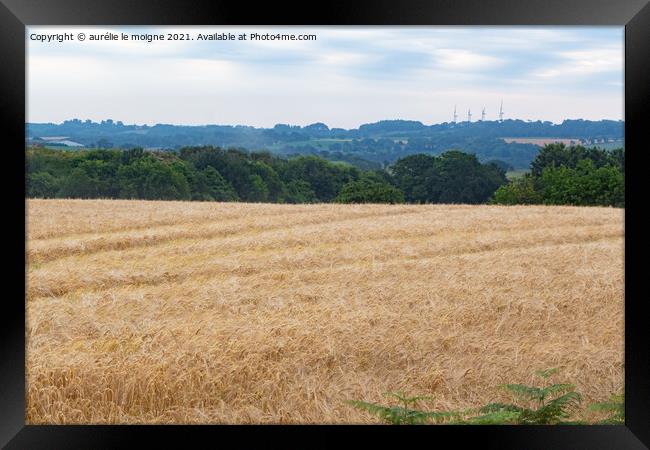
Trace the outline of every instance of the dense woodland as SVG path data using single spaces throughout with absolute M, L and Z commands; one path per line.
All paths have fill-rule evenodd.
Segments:
M 522 138 L 550 136 L 556 138 L 567 138 L 588 141 L 619 140 L 623 138 L 624 122 L 605 120 L 598 121 L 566 120 L 560 124 L 539 121 L 533 122 L 518 120 L 463 122 L 425 125 L 418 121 L 388 120 L 362 125 L 356 129 L 329 128 L 325 123 L 315 123 L 304 127 L 284 124 L 278 124 L 271 128 L 220 125 L 186 126 L 163 124 L 152 125 L 128 125 L 110 120 L 96 122 L 74 119 L 58 124 L 26 124 L 26 131 L 31 144 L 52 145 L 42 138 L 49 136 L 63 136 L 86 147 L 127 149 L 135 147 L 178 150 L 184 146 L 200 146 L 211 145 L 223 148 L 243 148 L 251 151 L 268 150 L 277 155 L 290 156 L 298 154 L 318 156 L 333 161 L 347 162 L 361 169 L 383 169 L 406 155 L 422 153 L 438 156 L 449 149 L 456 149 L 476 155 L 480 162 L 499 160 L 514 169 L 527 168 L 539 150 L 537 146 L 526 143 L 505 143 L 503 137 Z
M 475 155 L 450 150 L 439 155 L 417 154 L 406 156 L 384 169 L 364 170 L 346 163 L 334 162 L 312 155 L 283 158 L 267 152 L 251 152 L 239 149 L 225 149 L 209 146 L 183 148 L 178 151 L 146 151 L 140 148 L 127 149 L 100 149 L 72 151 L 31 147 L 26 150 L 27 196 L 31 198 L 105 198 L 292 203 L 313 203 L 330 202 L 353 203 L 443 203 L 560 204 L 624 206 L 624 153 L 622 149 L 610 151 L 552 144 L 543 148 L 532 162 L 529 174 L 508 183 L 505 166 L 497 163 L 481 163 Z
M 492 202 L 502 204 L 541 204 L 591 206 L 599 205 L 625 207 L 625 153 L 623 148 L 609 151 L 578 146 L 568 147 L 561 144 L 552 144 L 544 147 L 531 164 L 530 172 L 500 187 L 493 196 Z

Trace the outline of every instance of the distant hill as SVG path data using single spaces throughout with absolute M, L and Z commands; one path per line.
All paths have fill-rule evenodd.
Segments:
M 121 148 L 141 147 L 174 150 L 185 146 L 212 145 L 228 148 L 235 147 L 250 150 L 267 150 L 282 155 L 303 154 L 314 154 L 333 160 L 345 161 L 370 167 L 388 164 L 403 156 L 416 153 L 439 154 L 452 148 L 475 154 L 482 161 L 499 160 L 514 168 L 526 168 L 539 149 L 537 145 L 512 138 L 565 139 L 583 143 L 600 142 L 610 145 L 612 141 L 622 141 L 624 134 L 624 122 L 607 120 L 596 121 L 578 120 L 566 120 L 560 124 L 539 121 L 533 122 L 515 120 L 433 124 L 425 125 L 419 121 L 387 120 L 362 125 L 356 129 L 329 128 L 325 123 L 315 123 L 304 127 L 279 123 L 272 128 L 258 128 L 240 125 L 235 126 L 221 125 L 189 126 L 168 124 L 144 125 L 126 125 L 120 121 L 107 120 L 96 122 L 73 119 L 60 124 L 46 123 L 26 123 L 28 143 L 47 146 L 54 136 L 58 142 L 78 143 L 86 147 Z

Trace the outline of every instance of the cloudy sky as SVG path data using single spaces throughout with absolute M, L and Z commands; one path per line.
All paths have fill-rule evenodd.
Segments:
M 111 119 L 129 124 L 236 124 L 270 127 L 277 123 L 304 125 L 321 121 L 332 127 L 350 128 L 384 119 L 409 119 L 429 124 L 451 121 L 455 104 L 462 119 L 470 108 L 475 121 L 485 106 L 487 120 L 496 120 L 501 99 L 506 118 L 560 122 L 565 119 L 623 119 L 623 27 L 301 27 L 27 27 L 27 113 L 29 122 L 59 122 L 73 118 L 97 120 Z M 121 34 L 189 33 L 195 40 L 198 33 L 247 33 L 316 34 L 316 41 L 167 41 L 150 43 L 130 41 L 89 41 L 89 36 L 109 32 Z M 29 38 L 34 34 L 46 34 L 73 32 L 75 41 L 43 43 Z M 87 37 L 82 43 L 75 37 L 82 31 Z

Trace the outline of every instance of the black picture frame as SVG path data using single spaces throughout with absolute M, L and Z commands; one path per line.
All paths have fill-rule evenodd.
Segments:
M 38 426 L 25 424 L 25 306 L 20 297 L 25 298 L 25 241 L 4 235 L 6 278 L 12 289 L 3 291 L 4 323 L 0 329 L 3 354 L 0 375 L 0 444 L 7 448 L 26 449 L 49 448 L 109 448 L 129 446 L 135 438 L 151 445 L 187 447 L 192 440 L 200 440 L 212 446 L 235 440 L 238 447 L 287 447 L 292 441 L 302 448 L 331 447 L 360 439 L 366 443 L 417 445 L 412 439 L 422 440 L 430 446 L 452 445 L 456 448 L 509 449 L 641 449 L 650 447 L 650 341 L 648 337 L 642 283 L 644 236 L 641 189 L 644 145 L 648 138 L 642 122 L 650 109 L 650 5 L 647 0 L 491 0 L 448 0 L 432 1 L 410 0 L 354 0 L 294 5 L 265 2 L 257 5 L 247 2 L 195 0 L 175 1 L 0 0 L 1 92 L 1 121 L 5 126 L 3 179 L 9 213 L 10 233 L 25 233 L 24 153 L 16 151 L 25 145 L 25 25 L 186 25 L 195 24 L 228 25 L 612 25 L 625 26 L 625 135 L 627 151 L 625 229 L 625 395 L 626 424 L 622 426 L 420 426 L 407 427 L 361 426 Z

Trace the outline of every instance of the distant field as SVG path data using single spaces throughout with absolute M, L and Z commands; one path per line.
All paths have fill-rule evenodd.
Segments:
M 622 209 L 526 206 L 406 205 L 305 205 L 89 200 L 28 200 L 27 361 L 27 423 L 372 423 L 377 419 L 344 403 L 347 398 L 386 403 L 385 391 L 401 391 L 414 395 L 433 395 L 435 409 L 461 409 L 507 399 L 496 386 L 502 383 L 538 383 L 533 371 L 557 366 L 561 381 L 575 382 L 586 403 L 604 400 L 623 386 L 623 215 Z
M 502 138 L 506 143 L 510 143 L 531 144 L 536 145 L 541 147 L 548 144 L 557 143 L 562 143 L 568 146 L 580 144 L 580 140 L 577 138 L 573 139 L 553 138 Z
M 69 151 L 86 150 L 89 148 L 85 147 L 80 147 L 56 145 L 45 145 L 42 147 L 52 150 L 64 150 Z
M 541 147 L 548 144 L 557 143 L 562 143 L 567 146 L 579 144 L 588 147 L 598 147 L 607 150 L 611 150 L 624 147 L 624 141 L 620 140 L 611 142 L 592 144 L 580 144 L 580 140 L 581 139 L 575 138 L 564 139 L 560 138 L 502 138 L 507 143 L 516 143 L 537 145 Z
M 606 150 L 612 150 L 625 147 L 624 146 L 624 141 L 616 141 L 612 142 L 603 143 L 591 144 L 585 146 L 587 147 L 597 147 Z
M 506 172 L 506 177 L 510 180 L 523 177 L 525 174 L 529 172 L 529 170 L 527 169 L 515 169 Z

